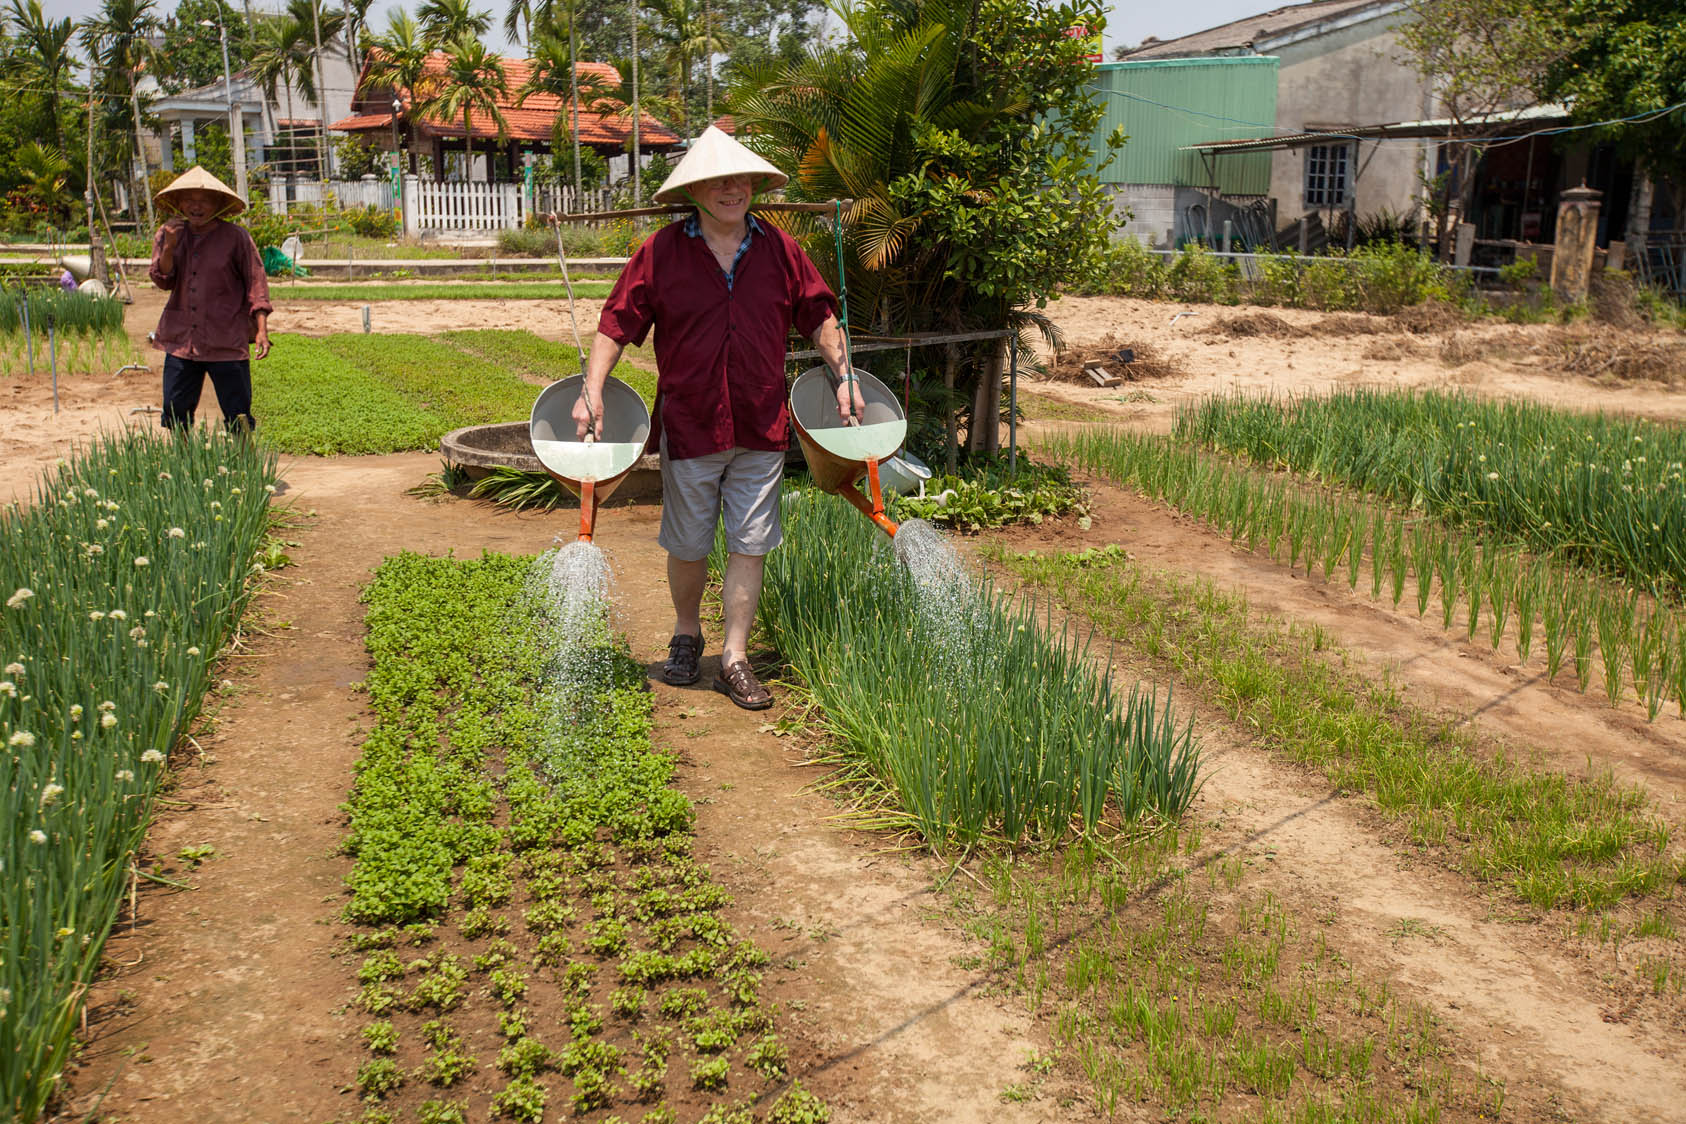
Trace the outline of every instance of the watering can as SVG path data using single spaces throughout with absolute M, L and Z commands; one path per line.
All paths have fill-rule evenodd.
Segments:
M 843 497 L 892 538 L 899 526 L 885 516 L 879 472 L 880 464 L 894 456 L 906 439 L 907 423 L 902 409 L 891 389 L 868 372 L 853 368 L 865 406 L 859 424 L 847 424 L 839 413 L 834 379 L 828 367 L 821 365 L 803 372 L 793 383 L 790 393 L 790 412 L 799 443 L 814 483 L 823 491 Z M 856 486 L 864 477 L 869 487 L 865 495 Z
M 642 456 L 652 427 L 649 411 L 641 397 L 627 384 L 611 376 L 605 379 L 600 402 L 588 403 L 595 419 L 600 413 L 603 425 L 602 440 L 576 438 L 577 426 L 571 414 L 584 386 L 583 375 L 572 375 L 544 388 L 531 410 L 530 440 L 535 454 L 548 473 L 582 501 L 578 541 L 591 543 L 598 506 L 609 498 Z

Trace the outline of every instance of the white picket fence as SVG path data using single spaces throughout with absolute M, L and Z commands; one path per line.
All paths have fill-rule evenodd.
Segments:
M 331 181 L 326 186 L 326 192 L 338 206 L 345 208 L 371 206 L 385 210 L 394 209 L 395 203 L 390 178 L 372 178 L 349 181 Z M 291 181 L 286 177 L 278 177 L 269 184 L 269 204 L 272 211 L 279 214 L 287 214 L 291 205 L 318 205 L 324 200 L 324 186 L 320 181 L 303 179 Z
M 578 190 L 564 186 L 535 186 L 530 199 L 521 184 L 441 183 L 405 176 L 402 201 L 396 199 L 389 178 L 328 182 L 325 193 L 340 207 L 372 206 L 385 210 L 402 209 L 404 233 L 414 236 L 424 231 L 492 231 L 522 227 L 529 213 L 593 213 L 614 209 L 613 189 Z M 285 215 L 292 206 L 321 204 L 325 186 L 317 181 L 290 181 L 281 176 L 269 184 L 270 210 Z

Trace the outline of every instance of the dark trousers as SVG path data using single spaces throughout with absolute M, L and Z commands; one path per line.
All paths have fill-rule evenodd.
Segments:
M 227 427 L 232 431 L 255 428 L 256 423 L 251 414 L 252 390 L 249 360 L 199 361 L 166 354 L 163 370 L 163 406 L 161 422 L 167 428 L 192 426 L 201 395 L 205 376 L 209 375 Z

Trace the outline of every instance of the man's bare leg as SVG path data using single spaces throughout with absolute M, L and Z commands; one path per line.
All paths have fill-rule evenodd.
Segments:
M 708 574 L 708 561 L 706 557 L 691 561 L 682 560 L 669 553 L 667 565 L 669 586 L 676 617 L 674 635 L 701 637 L 700 605 Z
M 723 586 L 725 625 L 722 665 L 727 666 L 747 658 L 747 641 L 756 616 L 764 573 L 765 556 L 730 553 L 728 559 Z

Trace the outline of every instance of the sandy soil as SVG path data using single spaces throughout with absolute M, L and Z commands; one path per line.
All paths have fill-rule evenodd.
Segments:
M 430 503 L 402 494 L 438 465 L 434 455 L 288 461 L 286 499 L 306 518 L 293 558 L 264 595 L 212 729 L 177 757 L 180 784 L 151 834 L 149 847 L 193 892 L 149 886 L 110 944 L 111 971 L 90 996 L 90 1041 L 67 1108 L 111 1121 L 314 1120 L 352 1116 L 358 1020 L 343 1009 L 354 989 L 348 965 L 332 957 L 344 862 L 342 801 L 367 715 L 353 686 L 366 669 L 357 592 L 381 557 L 396 551 L 538 550 L 567 525 L 566 516 L 513 516 L 464 502 Z M 798 748 L 764 728 L 779 715 L 745 715 L 703 687 L 678 690 L 655 684 L 658 731 L 684 754 L 683 786 L 700 801 L 699 850 L 738 899 L 734 919 L 780 961 L 768 984 L 793 1023 L 797 1073 L 833 1103 L 838 1121 L 1002 1121 L 1067 1119 L 1051 1098 L 1010 1106 L 998 1096 L 1047 1031 L 994 993 L 988 976 L 956 967 L 977 949 L 946 924 L 932 884 L 944 869 L 838 827 Z M 1546 923 L 1511 917 L 1460 877 L 1403 853 L 1372 815 L 1203 714 L 1213 768 L 1195 815 L 1209 823 L 1208 845 L 1270 858 L 1272 882 L 1296 910 L 1337 913 L 1340 938 L 1350 957 L 1436 1008 L 1471 1061 L 1510 1083 L 1523 1120 L 1554 1113 L 1608 1120 L 1684 1120 L 1680 1013 L 1616 1004 L 1598 964 Z M 1355 381 L 1444 386 L 1671 418 L 1686 417 L 1686 395 L 1656 383 L 1614 386 L 1551 367 L 1565 343 L 1561 329 L 1494 326 L 1341 335 L 1313 334 L 1321 315 L 1270 310 L 1298 334 L 1263 338 L 1209 330 L 1239 310 L 1072 298 L 1050 308 L 1072 345 L 1145 344 L 1180 373 L 1110 391 L 1027 382 L 1028 390 L 1152 428 L 1168 427 L 1175 404 L 1224 388 L 1308 394 Z M 1014 542 L 1123 543 L 1143 562 L 1195 571 L 1246 590 L 1256 609 L 1317 620 L 1343 644 L 1407 680 L 1413 696 L 1474 723 L 1493 738 L 1538 748 L 1552 767 L 1585 769 L 1588 756 L 1648 785 L 1674 823 L 1686 794 L 1686 723 L 1605 707 L 1346 589 L 1282 572 L 1152 504 L 1101 489 L 1093 527 L 1018 532 Z M 67 378 L 56 418 L 42 381 L 9 380 L 0 393 L 0 500 L 26 498 L 39 470 L 100 429 L 154 421 L 128 411 L 158 400 L 155 376 Z M 598 528 L 619 569 L 619 603 L 636 655 L 657 660 L 669 629 L 652 508 L 609 509 Z M 375 309 L 375 331 L 432 331 L 461 326 L 525 327 L 553 339 L 568 334 L 565 303 L 410 302 Z M 359 307 L 281 302 L 275 331 L 361 331 Z M 1384 933 L 1403 918 L 1437 926 L 1437 942 L 1397 942 Z M 129 322 L 142 337 L 158 301 L 144 293 Z M 190 872 L 176 855 L 204 843 L 216 856 Z M 595 323 L 595 304 L 581 301 L 582 324 Z

